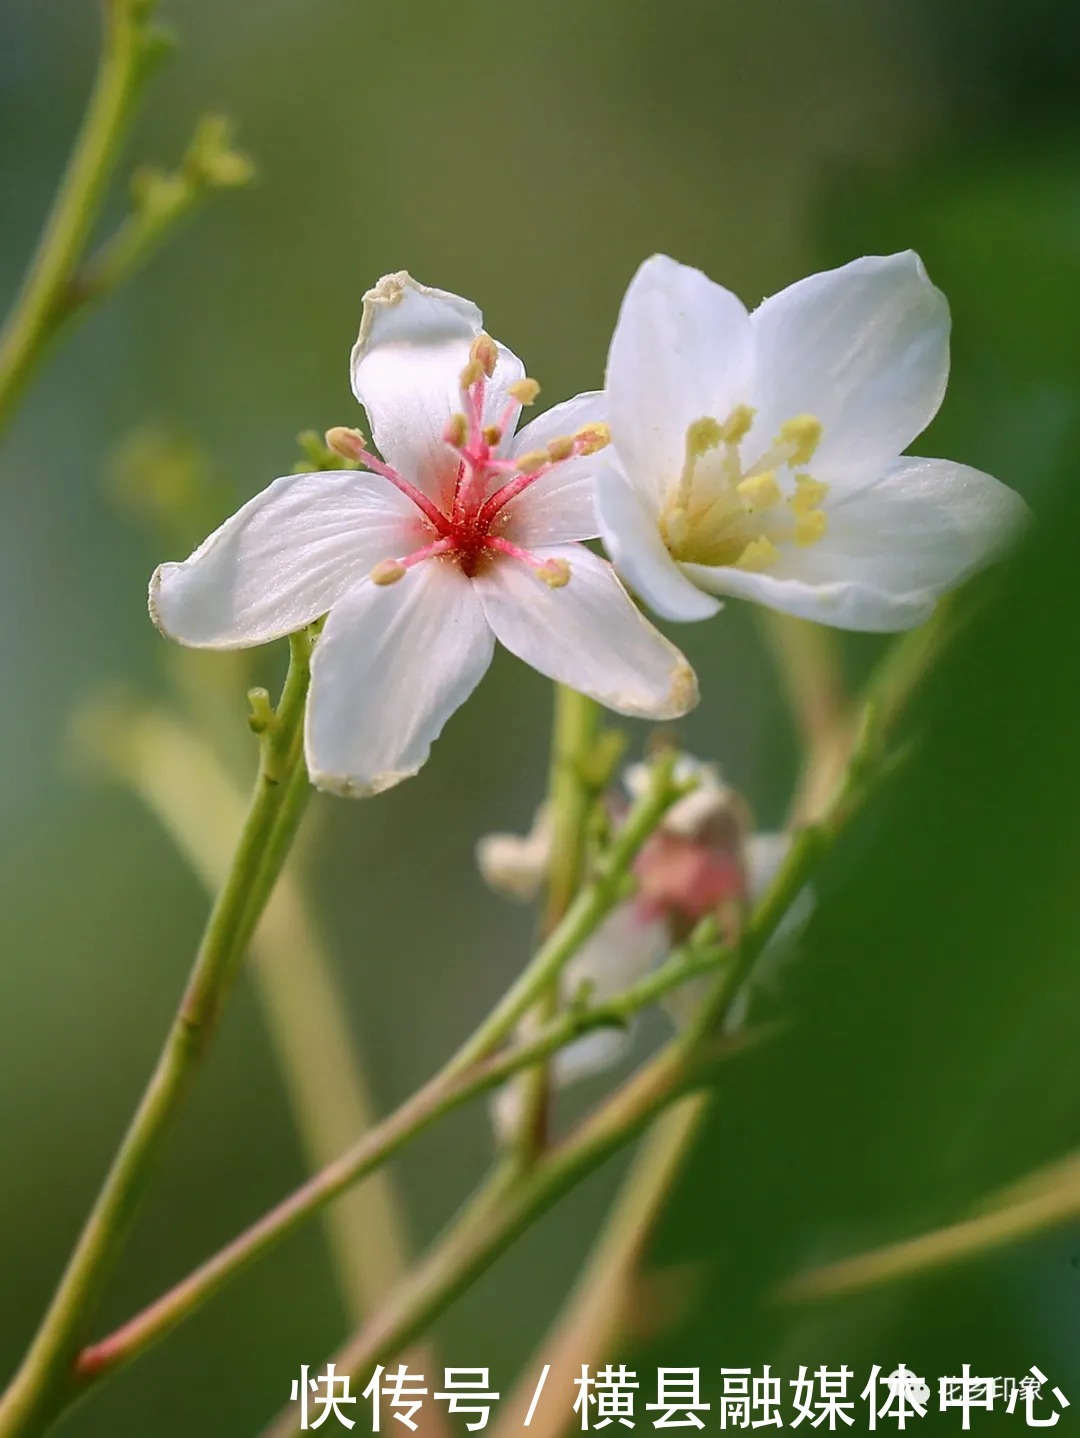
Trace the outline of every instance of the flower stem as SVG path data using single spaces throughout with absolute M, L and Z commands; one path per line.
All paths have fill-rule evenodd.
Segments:
M 300 882 L 285 870 L 250 941 L 252 975 L 310 1173 L 330 1163 L 375 1122 L 373 1102 L 348 1026 L 331 961 L 314 922 Z M 151 706 L 109 705 L 96 716 L 92 734 L 93 758 L 144 802 L 213 896 L 224 881 L 231 858 L 230 835 L 240 832 L 245 796 L 207 741 L 183 719 Z M 407 1248 L 400 1221 L 400 1207 L 388 1173 L 362 1186 L 326 1214 L 327 1238 L 345 1308 L 356 1324 L 385 1299 L 407 1268 Z
M 597 797 L 596 787 L 589 781 L 588 770 L 599 727 L 600 709 L 590 698 L 565 686 L 556 685 L 548 792 L 548 805 L 551 818 L 551 854 L 540 931 L 541 939 L 548 939 L 564 919 L 579 888 L 582 876 L 588 818 Z M 518 1111 L 509 1148 L 512 1163 L 526 1169 L 547 1145 L 550 1098 L 549 1068 L 543 1062 L 523 1073 L 518 1081 Z M 533 1011 L 522 1020 L 521 1029 L 525 1036 L 554 1017 L 559 1010 L 559 983 L 557 977 L 541 991 Z
M 638 1133 L 657 1112 L 683 1091 L 687 1071 L 670 1046 L 632 1079 L 597 1115 L 565 1140 L 541 1155 L 526 1177 L 516 1182 L 487 1185 L 414 1271 L 384 1311 L 374 1317 L 336 1357 L 337 1370 L 357 1377 L 378 1363 L 390 1359 L 426 1330 L 428 1324 L 489 1267 L 511 1243 L 575 1184 Z M 291 1404 L 265 1431 L 263 1438 L 292 1438 L 300 1431 Z
M 52 334 L 64 296 L 98 212 L 157 45 L 149 18 L 154 5 L 146 0 L 108 0 L 104 8 L 103 46 L 99 67 L 83 121 L 49 215 L 17 299 L 0 336 L 0 429 L 6 423 L 20 392 Z
M 392 1301 L 335 1358 L 337 1370 L 358 1377 L 374 1364 L 387 1360 L 418 1336 L 461 1293 L 465 1291 L 526 1228 L 572 1186 L 643 1129 L 654 1116 L 695 1086 L 699 1070 L 757 957 L 833 843 L 887 769 L 878 750 L 884 729 L 874 723 L 876 690 L 873 680 L 867 691 L 863 727 L 848 766 L 816 824 L 798 833 L 778 874 L 757 907 L 729 964 L 724 969 L 694 1022 L 559 1145 L 542 1155 L 529 1173 L 487 1201 L 482 1222 L 471 1221 L 468 1211 L 433 1247 Z M 688 1116 L 683 1134 L 671 1133 L 654 1176 L 659 1188 L 674 1177 L 699 1127 Z M 888 686 L 883 715 L 889 728 L 901 712 L 905 685 L 894 680 L 891 668 L 880 671 Z M 287 1408 L 264 1433 L 263 1438 L 293 1438 L 298 1431 L 294 1413 Z M 932 654 L 920 646 L 919 662 L 904 666 L 905 677 L 914 685 L 926 671 Z M 568 921 L 589 891 L 585 889 L 570 910 Z
M 275 722 L 264 738 L 261 767 L 230 873 L 213 907 L 184 994 L 153 1073 L 37 1333 L 16 1376 L 0 1403 L 0 1438 L 29 1438 L 43 1431 L 64 1400 L 72 1365 L 84 1332 L 127 1237 L 161 1149 L 182 1104 L 199 1061 L 207 1047 L 238 964 L 285 857 L 302 810 L 302 729 L 309 674 L 310 639 L 305 633 L 292 640 L 291 661 Z
M 77 1374 L 82 1382 L 96 1381 L 132 1359 L 184 1320 L 229 1281 L 322 1210 L 346 1190 L 368 1176 L 440 1118 L 600 1027 L 622 1024 L 670 990 L 716 968 L 731 957 L 723 947 L 681 952 L 611 1003 L 592 1009 L 568 1010 L 528 1039 L 455 1075 L 443 1069 L 391 1115 L 364 1134 L 346 1153 L 315 1175 L 252 1226 L 123 1327 L 78 1355 Z M 736 1052 L 746 1045 L 733 1041 L 725 1051 Z M 504 1173 L 495 1187 L 504 1188 Z
M 710 1107 L 708 1094 L 690 1094 L 661 1115 L 640 1144 L 601 1234 L 559 1319 L 529 1369 L 530 1375 L 550 1366 L 544 1395 L 571 1392 L 574 1379 L 584 1363 L 596 1368 L 610 1357 L 624 1337 L 638 1300 L 637 1271 L 666 1201 L 683 1168 Z M 508 1438 L 521 1432 L 533 1398 L 534 1381 L 523 1380 L 510 1395 L 491 1438 Z M 535 1438 L 557 1438 L 569 1425 L 563 1401 L 537 1404 L 530 1427 Z
M 856 711 L 846 692 L 839 639 L 835 631 L 776 611 L 762 610 L 759 620 L 779 673 L 803 746 L 803 761 L 798 786 L 791 805 L 791 823 L 798 824 L 812 820 L 831 793 L 846 764 L 854 734 Z
M 636 803 L 589 881 L 578 891 L 565 914 L 523 972 L 476 1031 L 452 1058 L 447 1071 L 456 1075 L 492 1052 L 522 1017 L 557 980 L 563 968 L 633 884 L 629 874 L 635 856 L 673 803 L 686 791 L 673 780 L 674 753 L 662 755 L 653 765 L 651 782 L 645 794 Z

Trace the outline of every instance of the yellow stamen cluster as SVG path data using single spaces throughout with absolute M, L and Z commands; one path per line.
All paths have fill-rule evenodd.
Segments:
M 456 449 L 460 449 L 464 445 L 468 431 L 468 425 L 465 415 L 459 412 L 453 414 L 448 423 L 445 437 L 449 445 Z
M 824 483 L 813 479 L 809 474 L 799 473 L 795 475 L 796 492 L 789 500 L 790 507 L 797 516 L 804 517 L 808 515 L 822 504 L 828 492 L 828 486 Z
M 766 536 L 759 536 L 747 543 L 735 563 L 735 567 L 747 572 L 760 572 L 772 566 L 781 557 L 777 548 Z
M 804 516 L 796 518 L 794 542 L 801 547 L 808 547 L 818 542 L 825 534 L 827 527 L 827 517 L 823 509 L 817 509 Z
M 781 426 L 776 445 L 794 446 L 790 454 L 789 463 L 793 466 L 809 463 L 820 442 L 822 431 L 821 423 L 814 415 L 802 414 L 786 421 Z
M 722 422 L 711 416 L 700 417 L 686 428 L 683 469 L 660 518 L 661 533 L 670 552 L 678 561 L 716 566 L 733 566 L 752 573 L 769 569 L 780 559 L 779 543 L 792 542 L 803 547 L 816 543 L 826 533 L 827 519 L 823 506 L 829 486 L 794 468 L 809 463 L 821 441 L 822 425 L 814 415 L 800 414 L 784 422 L 770 447 L 750 466 L 745 468 L 738 448 L 753 426 L 755 411 L 748 405 L 737 405 Z
M 731 412 L 721 428 L 721 437 L 724 443 L 739 445 L 751 429 L 756 412 L 754 408 L 744 404 L 739 404 Z
M 782 496 L 774 471 L 765 471 L 742 480 L 737 484 L 736 489 L 751 512 L 762 512 L 773 507 L 781 502 Z
M 703 417 L 692 422 L 686 430 L 685 451 L 688 460 L 698 458 L 725 441 L 724 427 L 712 417 Z

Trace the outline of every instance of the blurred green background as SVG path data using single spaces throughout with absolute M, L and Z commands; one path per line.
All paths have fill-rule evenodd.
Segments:
M 637 263 L 656 249 L 700 266 L 753 302 L 805 273 L 866 253 L 916 247 L 954 305 L 954 377 L 943 413 L 919 448 L 985 467 L 1027 495 L 1043 524 L 1016 563 L 986 586 L 986 605 L 919 705 L 925 742 L 900 785 L 829 866 L 804 960 L 791 976 L 784 1036 L 730 1071 L 714 1120 L 658 1238 L 656 1262 L 697 1268 L 696 1300 L 626 1360 L 719 1366 L 907 1363 L 931 1379 L 964 1363 L 1001 1375 L 1040 1365 L 1074 1400 L 1057 1431 L 1080 1433 L 1080 1230 L 1062 1231 L 944 1276 L 812 1310 L 779 1309 L 767 1293 L 794 1269 L 949 1221 L 991 1188 L 1079 1145 L 1080 605 L 1080 11 L 1061 0 L 967 4 L 911 0 L 596 0 L 535 3 L 172 0 L 182 48 L 154 86 L 131 145 L 132 158 L 173 159 L 201 110 L 227 108 L 261 167 L 257 188 L 216 202 L 55 356 L 0 451 L 0 1363 L 10 1370 L 30 1333 L 160 1041 L 206 911 L 199 885 L 134 797 L 88 777 L 70 755 L 71 714 L 105 684 L 163 696 L 167 653 L 145 616 L 145 582 L 161 546 L 108 495 L 119 445 L 148 420 L 189 438 L 207 457 L 225 512 L 293 464 L 298 430 L 358 421 L 346 371 L 364 289 L 393 268 L 477 299 L 493 332 L 523 355 L 551 401 L 598 384 L 620 296 Z M 525 827 L 542 790 L 550 694 L 540 678 L 502 654 L 474 701 L 452 721 L 420 778 L 367 805 L 317 800 L 305 870 L 382 1106 L 401 1100 L 461 1038 L 526 955 L 531 919 L 484 892 L 472 865 L 471 843 L 488 829 Z M 67 1421 L 73 1438 L 136 1433 L 250 1435 L 284 1400 L 301 1363 L 321 1363 L 344 1324 L 317 1229 L 247 1277 Z M 302 1166 L 269 1047 L 247 986 L 241 988 L 103 1316 L 118 1321 L 300 1179 Z M 13 291 L 81 112 L 98 40 L 94 4 L 0 3 L 0 292 Z M 681 730 L 691 750 L 720 761 L 767 825 L 781 818 L 796 767 L 796 744 L 754 615 L 732 603 L 719 621 L 679 631 L 706 697 Z M 617 1163 L 562 1205 L 438 1325 L 447 1362 L 490 1365 L 504 1392 L 573 1279 L 618 1173 Z M 398 1167 L 416 1242 L 435 1233 L 486 1158 L 485 1116 L 475 1109 L 420 1143 Z M 852 639 L 845 654 L 858 675 L 881 645 Z M 275 676 L 280 653 L 256 655 L 256 675 Z M 955 1413 L 924 1429 L 960 1431 Z

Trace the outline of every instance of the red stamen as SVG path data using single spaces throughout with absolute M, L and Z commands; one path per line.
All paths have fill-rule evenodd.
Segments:
M 427 559 L 439 555 L 453 552 L 458 547 L 457 541 L 452 535 L 433 542 L 395 561 L 406 570 Z
M 521 474 L 499 488 L 480 509 L 479 520 L 480 525 L 489 525 L 506 505 L 527 489 L 540 478 L 551 472 L 555 465 L 549 463 L 534 471 Z
M 450 526 L 447 518 L 434 502 L 415 486 L 396 471 L 368 451 L 356 448 L 353 452 L 356 460 L 372 472 L 386 479 L 417 506 L 439 533 L 444 535 L 450 533 Z

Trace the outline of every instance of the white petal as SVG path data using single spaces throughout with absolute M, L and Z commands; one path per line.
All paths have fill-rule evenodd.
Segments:
M 428 530 L 416 507 L 386 480 L 366 472 L 330 471 L 280 477 L 241 508 L 184 562 L 162 564 L 151 579 L 149 604 L 152 619 L 167 635 L 189 646 L 226 649 L 254 646 L 296 631 L 329 610 L 336 600 L 379 561 L 418 547 Z
M 505 558 L 493 563 L 473 580 L 495 636 L 514 653 L 550 678 L 587 694 L 617 712 L 656 719 L 671 719 L 686 713 L 698 701 L 697 679 L 683 655 L 641 615 L 608 564 L 578 544 L 537 549 L 539 559 L 556 558 L 570 563 L 571 581 L 560 589 L 549 588 L 522 562 Z
M 594 504 L 595 475 L 603 460 L 602 453 L 562 461 L 515 500 L 505 534 L 512 542 L 528 547 L 596 538 L 599 533 Z M 589 424 L 606 423 L 607 407 L 604 392 L 585 392 L 549 410 L 525 426 L 514 439 L 511 454 L 522 455 L 544 449 L 552 440 L 572 435 Z
M 386 276 L 364 297 L 360 332 L 351 356 L 352 389 L 367 411 L 374 438 L 386 461 L 433 499 L 442 499 L 456 472 L 457 461 L 443 438 L 449 418 L 462 407 L 459 380 L 473 341 L 483 328 L 482 312 L 468 300 L 415 282 L 405 271 Z M 506 386 L 525 375 L 522 363 L 501 345 L 495 373 L 486 388 L 485 422 L 494 423 L 506 402 Z
M 596 489 L 597 515 L 605 548 L 623 579 L 657 614 L 670 621 L 691 621 L 710 617 L 722 607 L 719 601 L 699 588 L 684 575 L 669 553 L 661 537 L 654 510 L 621 473 L 609 465 L 597 476 Z
M 745 852 L 748 894 L 753 903 L 760 901 L 774 881 L 791 848 L 792 836 L 788 833 L 779 832 L 775 833 L 756 833 L 746 840 Z
M 950 461 L 906 457 L 895 462 L 878 482 L 861 487 L 826 507 L 830 527 L 822 541 L 804 550 L 783 544 L 778 562 L 767 572 L 749 574 L 730 567 L 684 566 L 687 574 L 715 592 L 740 596 L 825 624 L 849 629 L 886 632 L 912 627 L 930 617 L 937 599 L 986 563 L 1025 526 L 1029 512 L 1019 495 L 987 474 Z
M 335 605 L 315 649 L 306 734 L 307 761 L 313 782 L 320 788 L 344 795 L 367 795 L 383 791 L 419 770 L 449 716 L 469 697 L 490 664 L 494 642 L 471 583 L 456 566 L 436 559 L 418 565 L 395 584 L 380 587 L 365 579 Z
M 918 255 L 909 251 L 888 257 L 864 257 L 838 269 L 811 276 L 767 299 L 751 316 L 755 350 L 755 378 L 751 403 L 758 408 L 753 427 L 742 449 L 749 462 L 773 441 L 783 421 L 800 414 L 814 414 L 823 424 L 823 437 L 810 469 L 842 483 L 850 472 L 877 471 L 902 452 L 928 424 L 940 406 L 948 378 L 950 317 L 946 298 L 930 281 Z
M 742 301 L 698 271 L 658 254 L 641 265 L 624 297 L 609 353 L 606 382 L 613 442 L 624 469 L 636 489 L 656 500 L 678 479 L 683 463 L 687 426 L 705 415 L 723 420 L 738 403 L 746 401 L 751 375 L 751 326 Z
M 604 391 L 587 391 L 550 408 L 529 421 L 515 436 L 511 453 L 520 454 L 544 448 L 555 439 L 571 436 L 584 426 L 607 423 L 607 401 Z
M 476 859 L 483 879 L 491 888 L 507 897 L 523 901 L 532 901 L 537 897 L 549 869 L 553 837 L 550 805 L 545 803 L 537 810 L 530 833 L 523 835 L 499 832 L 481 836 L 476 845 Z

